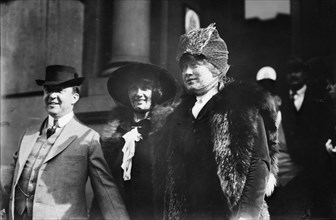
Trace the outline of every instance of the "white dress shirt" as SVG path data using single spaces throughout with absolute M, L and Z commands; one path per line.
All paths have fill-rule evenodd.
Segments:
M 295 94 L 294 93 L 292 90 L 289 91 L 290 97 L 292 97 L 292 95 L 294 100 L 294 104 L 297 110 L 298 111 L 299 111 L 302 105 L 307 87 L 305 84 L 301 89 L 297 90 Z M 293 95 L 293 94 L 295 95 L 293 96 Z
M 74 116 L 74 112 L 73 111 L 65 115 L 58 119 L 58 127 L 56 128 L 56 132 L 61 128 L 65 126 Z M 48 118 L 48 127 L 47 127 L 48 129 L 52 127 L 54 123 L 54 119 L 53 117 L 49 115 Z
M 192 109 L 192 113 L 195 119 L 198 115 L 201 110 L 204 106 L 212 97 L 218 93 L 218 89 L 216 86 L 210 90 L 205 94 L 201 96 L 196 96 L 196 101 Z

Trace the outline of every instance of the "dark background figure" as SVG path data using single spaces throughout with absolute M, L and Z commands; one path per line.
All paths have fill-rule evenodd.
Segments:
M 113 72 L 107 84 L 108 90 L 111 96 L 118 104 L 111 112 L 110 117 L 102 132 L 101 141 L 103 147 L 104 155 L 122 193 L 128 211 L 131 219 L 144 220 L 154 219 L 153 187 L 152 184 L 152 166 L 153 160 L 152 151 L 154 146 L 150 144 L 153 137 L 163 124 L 167 115 L 172 112 L 172 108 L 169 104 L 169 100 L 173 100 L 177 91 L 177 85 L 174 79 L 166 70 L 150 64 L 136 63 L 121 67 Z M 95 200 L 91 209 L 91 219 L 100 219 L 100 213 Z
M 332 98 L 333 94 L 333 85 L 335 84 L 334 79 L 332 73 L 328 67 L 329 66 L 328 61 L 324 59 L 321 57 L 314 57 L 309 59 L 304 63 L 305 67 L 305 71 L 306 70 L 309 77 L 308 81 L 312 88 L 317 98 L 325 99 L 328 101 Z
M 269 219 L 267 207 L 264 198 L 271 174 L 275 173 L 276 132 L 275 119 L 275 109 L 265 92 L 251 85 L 232 81 L 225 76 L 229 68 L 227 46 L 212 23 L 206 28 L 195 29 L 181 36 L 177 56 L 186 93 L 181 97 L 181 101 L 167 121 L 161 143 L 166 152 L 159 148 L 155 148 L 154 186 L 164 185 L 162 194 L 157 194 L 162 197 L 163 209 L 162 214 L 165 219 L 229 219 L 236 218 Z M 166 160 L 167 164 L 162 165 Z
M 274 102 L 277 112 L 280 110 L 281 103 L 281 99 L 278 93 L 277 73 L 276 72 L 273 67 L 268 66 L 264 66 L 266 67 L 262 67 L 257 73 L 256 78 L 257 84 L 263 88 L 266 91 L 270 92 L 271 95 L 274 101 Z
M 326 163 L 327 165 L 326 169 L 327 173 L 327 182 L 323 196 L 327 205 L 321 202 L 321 206 L 328 206 L 328 217 L 332 218 L 336 218 L 336 160 L 336 129 L 336 85 L 332 73 L 328 67 L 330 64 L 327 60 L 322 57 L 314 57 L 306 61 L 305 64 L 309 77 L 309 82 L 315 92 L 317 99 L 321 100 L 329 106 L 327 116 L 330 122 L 327 126 L 332 126 L 332 132 L 329 137 L 330 137 L 325 145 L 327 151 L 329 155 L 328 159 Z
M 45 120 L 28 128 L 21 139 L 19 149 L 14 155 L 11 176 L 4 179 L 4 189 L 10 189 L 9 214 L 9 219 L 21 220 L 42 219 L 88 219 L 85 189 L 87 179 L 90 178 L 93 191 L 98 200 L 104 219 L 129 219 L 122 199 L 104 158 L 101 146 L 99 142 L 99 134 L 92 129 L 82 124 L 74 115 L 73 109 L 79 98 L 79 87 L 86 78 L 78 77 L 76 69 L 70 66 L 58 65 L 46 66 L 45 75 L 45 80 L 36 80 L 36 83 L 44 88 L 43 103 L 48 116 Z
M 273 67 L 267 66 L 265 66 L 258 70 L 258 71 L 256 75 L 256 80 L 259 85 L 267 91 L 271 93 L 272 94 L 276 94 L 276 82 L 277 76 L 276 72 Z
M 274 193 L 269 200 L 270 212 L 274 219 L 297 219 L 320 218 L 326 218 L 330 217 L 330 203 L 328 195 L 330 177 L 329 173 L 330 169 L 328 165 L 329 158 L 325 146 L 326 140 L 331 137 L 332 132 L 331 115 L 329 102 L 327 98 L 311 79 L 306 65 L 300 58 L 292 57 L 288 60 L 287 87 L 288 88 L 282 96 L 282 104 L 280 108 L 282 117 L 281 124 L 283 129 L 284 135 L 280 141 L 278 184 Z

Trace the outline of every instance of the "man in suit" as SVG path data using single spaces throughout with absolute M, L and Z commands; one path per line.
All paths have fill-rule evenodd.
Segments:
M 331 135 L 332 128 L 331 121 L 330 108 L 327 97 L 321 97 L 310 83 L 310 76 L 304 63 L 300 58 L 293 57 L 288 62 L 288 68 L 287 79 L 288 89 L 282 96 L 282 104 L 280 108 L 282 115 L 281 125 L 283 129 L 283 135 L 279 135 L 280 147 L 278 161 L 279 168 L 278 177 L 278 185 L 269 202 L 271 216 L 283 219 L 297 219 L 313 217 L 318 218 L 328 218 L 328 203 L 325 199 L 328 193 L 326 189 L 328 189 L 328 156 L 324 146 L 326 141 Z
M 40 124 L 27 129 L 20 142 L 19 150 L 14 154 L 13 175 L 11 183 L 11 193 L 9 209 L 9 219 L 20 219 L 24 220 L 33 219 L 87 219 L 87 210 L 85 188 L 88 177 L 90 177 L 92 187 L 105 219 L 128 219 L 128 215 L 121 197 L 104 158 L 99 140 L 99 134 L 85 125 L 81 124 L 74 115 L 73 110 L 75 104 L 79 99 L 79 87 L 84 80 L 83 76 L 79 78 L 74 67 L 60 65 L 47 66 L 45 80 L 36 80 L 36 83 L 44 88 L 43 100 L 48 117 Z

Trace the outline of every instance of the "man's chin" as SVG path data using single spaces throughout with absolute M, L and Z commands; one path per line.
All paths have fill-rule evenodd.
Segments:
M 291 83 L 290 87 L 292 88 L 290 89 L 297 90 L 298 90 L 304 86 L 304 84 L 302 83 Z
M 49 115 L 54 116 L 52 115 L 57 115 L 58 111 L 56 109 L 48 107 L 46 110 Z

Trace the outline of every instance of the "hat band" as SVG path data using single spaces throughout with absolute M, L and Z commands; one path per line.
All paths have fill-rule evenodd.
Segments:
M 77 73 L 69 74 L 69 72 L 49 72 L 46 74 L 46 78 L 45 81 L 58 81 L 56 82 L 65 81 L 71 80 L 77 78 L 78 78 L 78 77 Z

